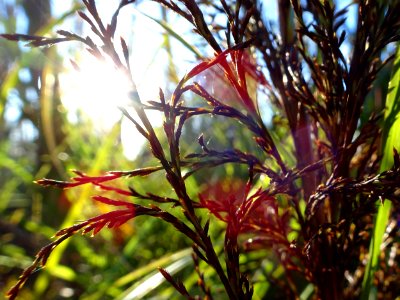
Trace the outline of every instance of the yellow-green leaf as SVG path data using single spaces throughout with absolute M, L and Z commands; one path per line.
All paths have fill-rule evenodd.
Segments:
M 390 82 L 386 101 L 385 114 L 385 119 L 383 131 L 384 142 L 383 149 L 383 156 L 380 168 L 381 173 L 382 172 L 391 168 L 393 164 L 393 147 L 400 151 L 400 65 L 400 45 L 398 45 Z M 370 245 L 369 253 L 370 255 L 364 276 L 362 287 L 362 300 L 375 299 L 377 291 L 372 285 L 374 273 L 378 268 L 378 259 L 383 238 L 390 215 L 391 207 L 391 203 L 389 200 L 385 200 L 384 205 L 380 206 L 375 220 L 375 224 Z

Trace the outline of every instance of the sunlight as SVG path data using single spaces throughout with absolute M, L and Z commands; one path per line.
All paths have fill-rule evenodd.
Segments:
M 79 57 L 75 59 L 81 71 L 74 69 L 71 63 L 65 62 L 66 69 L 60 76 L 62 94 L 61 96 L 62 102 L 68 113 L 69 122 L 77 122 L 80 115 L 84 116 L 95 125 L 96 134 L 106 134 L 121 119 L 122 114 L 117 107 L 124 107 L 135 117 L 132 107 L 132 101 L 128 96 L 131 89 L 131 85 L 128 79 L 120 72 L 114 68 L 111 62 L 101 62 L 82 49 Z M 120 35 L 125 37 L 130 49 L 130 62 L 138 93 L 143 103 L 150 100 L 157 101 L 159 97 L 159 88 L 165 88 L 167 79 L 164 71 L 167 67 L 168 61 L 168 54 L 160 50 L 165 42 L 158 24 L 137 11 L 133 12 L 135 16 L 132 20 L 132 12 L 123 9 L 119 16 L 119 25 L 115 40 L 119 40 Z M 127 118 L 122 118 L 121 129 L 121 140 L 126 158 L 134 160 L 143 146 L 145 140 L 137 131 L 133 124 Z M 148 110 L 147 114 L 154 127 L 161 126 L 162 122 L 162 114 Z M 98 7 L 101 13 L 109 14 L 111 5 L 108 1 Z M 140 5 L 141 9 L 146 13 L 154 12 L 154 7 L 145 3 Z M 90 35 L 90 28 L 84 28 L 84 32 Z M 140 45 L 140 47 L 132 47 L 132 45 Z M 133 30 L 140 27 L 140 30 Z M 133 27 L 133 23 L 138 24 Z
M 60 77 L 62 92 L 61 98 L 63 105 L 68 109 L 68 117 L 71 122 L 76 122 L 79 114 L 83 114 L 95 123 L 96 129 L 100 133 L 109 131 L 112 127 L 121 117 L 121 113 L 117 108 L 121 106 L 124 107 L 128 105 L 130 100 L 128 96 L 131 86 L 128 78 L 120 71 L 115 69 L 112 64 L 106 61 L 99 61 L 88 54 L 82 57 L 76 62 L 81 70 L 76 70 L 71 65 Z
M 123 72 L 116 69 L 111 62 L 105 61 L 100 61 L 89 54 L 85 53 L 75 60 L 79 67 L 79 70 L 73 67 L 72 63 L 66 63 L 66 69 L 60 74 L 61 92 L 61 100 L 64 107 L 66 108 L 69 121 L 76 124 L 82 117 L 93 123 L 96 134 L 103 135 L 108 133 L 116 123 L 122 119 L 121 130 L 121 138 L 124 154 L 127 158 L 131 160 L 135 159 L 145 142 L 144 137 L 138 132 L 133 124 L 127 118 L 122 118 L 122 114 L 118 107 L 123 107 L 135 116 L 132 106 L 132 99 L 129 98 L 129 94 L 132 88 L 131 82 Z M 156 74 L 155 70 L 151 70 L 146 76 L 139 81 L 138 92 L 144 102 L 151 99 L 156 99 L 158 92 L 157 85 L 161 80 L 161 76 Z M 160 126 L 162 118 L 158 112 L 147 112 L 149 118 L 154 126 Z
M 132 100 L 128 96 L 131 89 L 131 84 L 127 76 L 120 71 L 115 69 L 111 62 L 104 61 L 100 61 L 88 54 L 86 54 L 77 61 L 80 70 L 75 69 L 72 65 L 60 75 L 61 89 L 61 100 L 68 113 L 68 118 L 70 122 L 77 122 L 79 117 L 83 116 L 93 123 L 97 134 L 107 134 L 118 121 L 121 120 L 122 114 L 118 107 L 122 107 L 128 109 Z M 129 159 L 135 159 L 145 140 L 136 130 L 130 122 L 124 118 L 122 121 L 121 134 L 121 140 L 125 156 Z

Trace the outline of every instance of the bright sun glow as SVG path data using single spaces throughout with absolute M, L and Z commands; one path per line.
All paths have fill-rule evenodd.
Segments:
M 132 101 L 128 96 L 132 86 L 128 78 L 120 71 L 115 69 L 111 63 L 107 62 L 102 62 L 87 54 L 77 62 L 79 66 L 80 70 L 75 70 L 71 65 L 60 77 L 62 93 L 61 98 L 64 106 L 68 112 L 68 117 L 70 122 L 76 122 L 79 114 L 86 116 L 94 125 L 97 134 L 107 134 L 116 123 L 121 119 L 122 114 L 118 107 L 123 107 L 128 110 Z M 129 120 L 125 118 L 122 120 L 121 135 L 121 139 L 125 156 L 129 159 L 134 159 L 139 152 L 145 140 L 136 130 Z
M 130 80 L 120 71 L 115 69 L 111 63 L 100 61 L 86 54 L 78 63 L 80 71 L 73 69 L 72 67 L 61 75 L 62 95 L 62 99 L 63 105 L 67 108 L 70 121 L 74 122 L 79 112 L 83 113 L 91 120 L 95 122 L 96 130 L 100 131 L 108 131 L 121 117 L 121 113 L 117 107 L 125 107 L 130 104 L 128 95 L 131 88 Z
M 76 122 L 79 111 L 94 123 L 97 134 L 107 134 L 114 124 L 121 119 L 122 114 L 118 107 L 124 107 L 135 117 L 132 107 L 132 101 L 128 96 L 132 88 L 128 79 L 110 63 L 99 61 L 83 49 L 80 57 L 75 59 L 80 68 L 80 72 L 76 70 L 66 61 L 66 70 L 60 76 L 62 95 L 62 102 L 68 113 L 68 117 L 71 122 Z M 130 50 L 131 58 L 130 62 L 138 93 L 142 101 L 157 100 L 159 88 L 165 88 L 166 77 L 164 72 L 168 59 L 167 54 L 159 50 L 163 47 L 164 40 L 158 24 L 134 10 L 134 16 L 132 20 L 132 10 L 122 10 L 119 15 L 119 29 L 118 33 L 127 38 L 128 46 L 132 46 Z M 135 159 L 146 140 L 139 134 L 133 124 L 126 118 L 122 118 L 121 129 L 121 139 L 125 156 L 129 159 Z M 146 113 L 154 127 L 161 126 L 162 120 L 162 114 L 150 111 Z M 98 7 L 102 15 L 110 12 L 113 5 L 106 1 Z M 141 6 L 144 12 L 154 12 L 154 7 Z M 90 28 L 83 28 L 87 35 L 91 35 Z M 140 47 L 133 47 L 133 45 L 140 45 Z M 141 30 L 133 30 L 138 27 Z M 116 36 L 115 41 L 120 39 Z M 119 2 L 114 0 L 114 4 Z

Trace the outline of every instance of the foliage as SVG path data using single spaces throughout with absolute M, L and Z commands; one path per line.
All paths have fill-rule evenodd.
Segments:
M 92 185 L 100 191 L 92 197 L 95 202 L 114 209 L 60 230 L 55 235 L 55 240 L 40 250 L 31 266 L 25 269 L 18 281 L 7 294 L 13 300 L 33 273 L 44 266 L 63 244 L 78 232 L 95 235 L 105 228 L 120 228 L 128 221 L 140 216 L 154 217 L 168 224 L 184 235 L 191 245 L 198 288 L 179 281 L 169 268 L 159 268 L 160 273 L 174 288 L 179 295 L 188 299 L 222 297 L 232 299 L 271 298 L 352 299 L 374 295 L 379 298 L 392 299 L 399 295 L 398 242 L 398 224 L 400 159 L 395 135 L 398 130 L 398 63 L 394 64 L 384 121 L 382 117 L 385 107 L 370 95 L 380 89 L 374 84 L 384 69 L 390 67 L 392 56 L 388 55 L 388 45 L 400 39 L 400 22 L 396 13 L 400 10 L 400 2 L 359 1 L 353 4 L 358 8 L 357 28 L 350 40 L 344 27 L 348 8 L 337 10 L 332 1 L 279 1 L 280 32 L 274 32 L 263 16 L 261 5 L 255 1 L 209 2 L 155 0 L 189 22 L 198 36 L 214 51 L 214 56 L 195 65 L 177 84 L 169 98 L 160 90 L 159 101 L 143 102 L 138 95 L 130 64 L 129 50 L 125 39 L 114 39 L 120 11 L 135 1 L 122 0 L 108 25 L 99 15 L 94 0 L 82 0 L 88 12 L 78 11 L 79 16 L 89 24 L 96 39 L 63 30 L 58 31 L 58 38 L 28 34 L 1 34 L 5 39 L 27 42 L 30 47 L 42 47 L 70 41 L 82 42 L 89 52 L 100 60 L 107 57 L 131 79 L 135 118 L 124 108 L 120 109 L 147 141 L 152 158 L 147 165 L 128 171 L 110 171 L 98 176 L 76 171 L 72 180 L 39 179 L 37 184 L 66 189 Z M 218 131 L 218 126 L 238 128 L 231 144 L 207 144 L 207 139 Z M 187 128 L 195 132 L 197 127 L 190 123 L 203 118 L 206 126 L 198 131 L 198 150 L 187 149 L 182 140 Z M 380 200 L 386 205 L 389 199 L 393 205 L 393 211 L 387 210 L 388 226 L 377 224 L 373 232 L 373 217 Z M 143 177 L 150 180 L 154 175 L 170 189 L 139 189 L 132 185 Z M 163 113 L 164 120 L 162 130 L 155 129 L 149 119 L 147 110 L 156 110 Z M 212 73 L 227 90 L 213 90 L 211 82 L 199 83 L 201 75 Z M 271 125 L 267 125 L 261 112 L 265 104 L 273 105 L 275 114 Z M 343 50 L 343 45 L 352 45 L 352 54 L 348 59 Z M 222 166 L 235 165 L 234 172 L 221 171 Z M 226 24 L 217 24 L 216 15 L 225 16 Z M 192 52 L 200 53 L 195 47 L 181 40 Z M 371 241 L 371 264 L 366 265 Z M 172 26 L 159 22 L 170 34 Z M 217 181 L 210 180 L 210 173 L 219 175 Z M 376 253 L 377 246 L 383 251 L 379 258 Z M 216 119 L 207 123 L 206 116 Z M 371 102 L 373 109 L 366 109 Z

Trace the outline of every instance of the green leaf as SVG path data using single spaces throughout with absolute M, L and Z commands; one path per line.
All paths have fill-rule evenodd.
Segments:
M 383 139 L 384 143 L 383 150 L 383 156 L 380 168 L 381 173 L 382 172 L 391 168 L 393 164 L 393 148 L 400 150 L 400 71 L 400 43 L 397 47 L 397 51 L 393 67 L 391 79 L 389 83 L 389 88 L 386 102 L 385 119 L 383 131 Z M 362 294 L 361 299 L 365 300 L 370 299 L 376 299 L 377 290 L 372 286 L 373 277 L 378 268 L 378 259 L 383 238 L 388 222 L 390 215 L 391 207 L 391 203 L 389 200 L 385 200 L 383 205 L 380 206 L 375 220 L 375 224 L 369 251 L 370 255 L 363 281 L 362 288 Z
M 158 272 L 153 272 L 156 267 L 163 267 L 172 275 L 176 274 L 192 262 L 192 256 L 191 258 L 192 248 L 187 248 L 175 253 L 169 254 L 127 275 L 116 282 L 116 285 L 125 284 L 135 279 L 139 276 L 140 280 L 122 293 L 117 299 L 122 300 L 131 299 L 129 300 L 139 299 L 143 299 L 144 296 L 155 289 L 165 281 L 165 278 Z
M 192 45 L 188 42 L 180 35 L 171 28 L 168 23 L 164 22 L 166 21 L 156 19 L 148 15 L 144 14 L 143 15 L 149 18 L 157 23 L 165 29 L 170 35 L 176 39 L 189 50 L 196 55 L 196 58 L 201 59 L 202 57 L 201 53 Z

